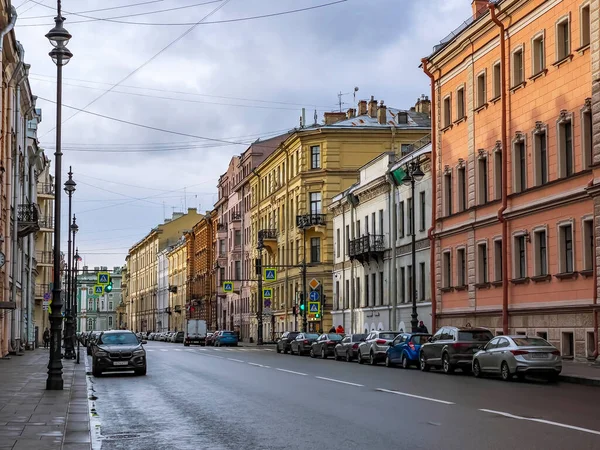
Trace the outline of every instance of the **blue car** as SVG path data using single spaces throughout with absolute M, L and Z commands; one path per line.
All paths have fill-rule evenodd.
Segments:
M 422 344 L 427 343 L 432 334 L 420 333 L 403 333 L 399 335 L 390 343 L 386 353 L 385 365 L 388 367 L 393 367 L 397 364 L 400 364 L 403 368 L 407 368 L 411 365 L 418 366 L 419 360 L 419 352 Z
M 214 345 L 218 347 L 223 346 L 238 346 L 238 339 L 237 334 L 231 331 L 221 331 L 217 337 L 215 341 Z

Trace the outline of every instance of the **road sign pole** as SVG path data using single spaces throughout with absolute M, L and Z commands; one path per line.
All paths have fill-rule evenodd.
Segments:
M 307 296 L 307 288 L 306 290 L 307 283 L 306 278 L 307 280 L 306 265 L 306 230 L 304 227 L 303 232 L 303 253 L 302 276 L 303 299 L 305 303 L 305 307 L 302 313 L 303 317 L 302 318 L 302 332 L 308 332 L 307 317 L 307 306 L 308 301 Z
M 257 345 L 263 345 L 263 284 L 262 261 L 262 248 L 259 244 L 258 253 L 259 251 L 259 256 L 256 261 L 256 270 L 258 277 L 258 297 L 257 320 Z

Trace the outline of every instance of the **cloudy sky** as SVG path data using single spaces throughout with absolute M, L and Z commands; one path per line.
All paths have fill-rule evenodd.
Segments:
M 64 68 L 63 119 L 63 167 L 73 166 L 77 188 L 72 201 L 80 229 L 76 239 L 86 265 L 122 265 L 128 248 L 169 215 L 188 206 L 210 211 L 216 199 L 216 182 L 233 155 L 241 153 L 256 137 L 272 135 L 297 125 L 302 106 L 308 109 L 308 117 L 338 108 L 338 92 L 348 93 L 359 87 L 357 99 L 374 96 L 392 107 L 410 108 L 421 93 L 429 93 L 428 80 L 418 67 L 421 57 L 428 55 L 435 44 L 471 14 L 470 0 L 136 0 L 62 0 L 65 27 L 74 35 L 68 46 L 75 58 Z M 15 30 L 18 40 L 24 45 L 26 62 L 31 64 L 30 83 L 44 114 L 38 137 L 52 159 L 54 148 L 56 69 L 47 54 L 51 47 L 44 36 L 52 26 L 57 0 L 13 0 L 19 15 Z M 344 108 L 352 107 L 353 95 L 343 95 Z M 335 4 L 288 14 L 278 13 L 330 4 Z M 66 199 L 63 194 L 63 225 L 66 220 Z M 239 20 L 268 14 L 278 14 L 271 17 Z M 125 121 L 161 130 L 153 130 L 118 121 Z M 83 108 L 96 116 L 66 107 Z M 192 26 L 208 15 L 203 24 Z M 221 139 L 225 143 L 202 138 Z

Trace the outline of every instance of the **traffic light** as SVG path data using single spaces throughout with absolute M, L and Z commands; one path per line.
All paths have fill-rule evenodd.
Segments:
M 305 303 L 303 295 L 303 293 L 301 293 L 299 294 L 300 304 L 300 311 L 303 313 L 305 310 Z
M 112 291 L 113 287 L 112 280 L 105 286 L 105 289 L 104 289 L 106 293 L 108 293 Z
M 320 313 L 316 313 L 315 316 L 318 320 L 321 316 Z

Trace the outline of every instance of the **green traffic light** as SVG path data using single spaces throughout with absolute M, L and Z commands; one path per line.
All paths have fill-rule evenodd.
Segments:
M 105 287 L 105 292 L 111 292 L 113 287 L 112 285 L 112 281 L 107 285 Z
M 300 305 L 300 310 L 304 311 L 305 307 L 305 305 L 303 304 Z

